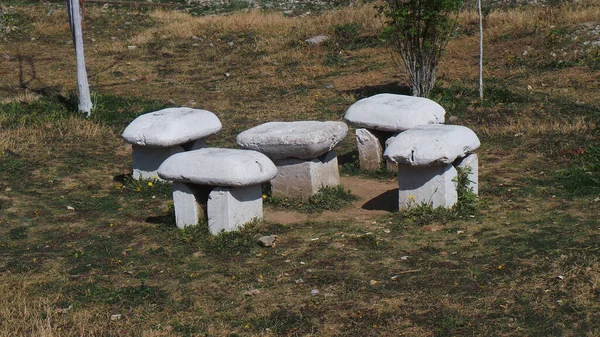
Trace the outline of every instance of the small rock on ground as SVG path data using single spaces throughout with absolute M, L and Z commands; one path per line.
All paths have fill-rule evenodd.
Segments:
M 268 235 L 270 236 L 263 236 L 261 237 L 257 240 L 258 244 L 264 247 L 273 247 L 275 246 L 276 236 L 272 235 Z

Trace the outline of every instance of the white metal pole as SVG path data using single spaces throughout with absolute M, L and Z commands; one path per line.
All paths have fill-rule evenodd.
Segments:
M 480 38 L 479 63 L 479 88 L 480 100 L 483 101 L 483 34 L 482 19 L 481 0 L 478 0 L 479 25 L 480 34 Z

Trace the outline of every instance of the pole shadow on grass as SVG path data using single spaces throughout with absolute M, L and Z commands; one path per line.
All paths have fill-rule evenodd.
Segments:
M 34 56 L 24 55 L 19 53 L 12 57 L 8 55 L 6 60 L 9 62 L 16 60 L 18 64 L 15 70 L 18 70 L 19 86 L 18 88 L 10 85 L 0 87 L 0 91 L 10 93 L 15 95 L 21 93 L 23 89 L 36 93 L 43 96 L 52 96 L 60 92 L 60 88 L 56 86 L 51 86 L 44 83 L 37 75 Z M 39 84 L 34 88 L 33 84 L 35 83 Z
M 354 95 L 358 99 L 360 99 L 372 96 L 378 94 L 386 93 L 404 95 L 410 95 L 411 91 L 410 87 L 400 84 L 396 82 L 371 86 L 367 86 L 347 91 L 344 93 Z
M 363 204 L 361 208 L 367 210 L 380 210 L 392 212 L 398 211 L 398 188 L 394 188 L 387 191 L 370 200 Z

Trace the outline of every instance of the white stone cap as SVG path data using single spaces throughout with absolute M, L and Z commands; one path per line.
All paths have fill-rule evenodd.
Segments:
M 316 121 L 297 121 L 295 122 L 268 122 L 252 128 L 241 133 L 237 137 L 237 142 L 240 147 L 247 149 L 255 150 L 265 154 L 273 159 L 293 158 L 304 159 L 309 159 L 318 157 L 332 150 L 346 136 L 348 129 L 347 125 L 342 122 L 328 121 L 324 122 Z
M 344 118 L 348 123 L 356 127 L 393 132 L 399 132 L 419 126 L 423 125 L 444 123 L 445 109 L 434 101 L 427 98 L 393 94 L 378 94 L 358 101 L 351 105 L 346 112 Z
M 478 138 L 472 130 L 463 126 L 438 124 L 417 127 L 403 132 L 396 136 L 394 140 L 387 147 L 384 153 L 385 158 L 400 164 L 408 164 L 412 166 L 427 166 L 449 164 L 475 150 L 480 146 L 480 142 Z
M 199 139 L 218 132 L 222 126 L 220 121 L 216 115 L 209 111 L 184 107 L 177 108 L 169 108 L 145 114 L 139 116 L 130 123 L 123 132 L 122 136 L 127 143 L 143 146 L 162 147 L 166 147 L 183 144 Z
M 259 184 L 270 180 L 276 176 L 277 168 L 269 158 L 259 152 L 248 150 L 217 148 L 202 148 L 202 149 L 183 152 L 173 155 L 164 161 L 158 169 L 158 175 L 165 180 L 203 185 L 218 186 L 246 186 Z

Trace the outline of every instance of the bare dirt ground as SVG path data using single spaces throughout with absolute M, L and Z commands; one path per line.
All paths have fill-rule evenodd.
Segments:
M 320 213 L 306 214 L 290 211 L 275 210 L 271 208 L 266 208 L 264 214 L 265 219 L 272 222 L 287 224 L 301 223 L 309 220 L 314 221 L 339 221 L 352 220 L 364 223 L 371 223 L 375 218 L 392 212 L 397 211 L 398 199 L 397 193 L 398 189 L 396 179 L 382 181 L 366 179 L 362 179 L 358 177 L 341 177 L 341 184 L 355 195 L 359 197 L 358 201 L 353 202 L 351 207 L 338 211 L 327 211 Z

